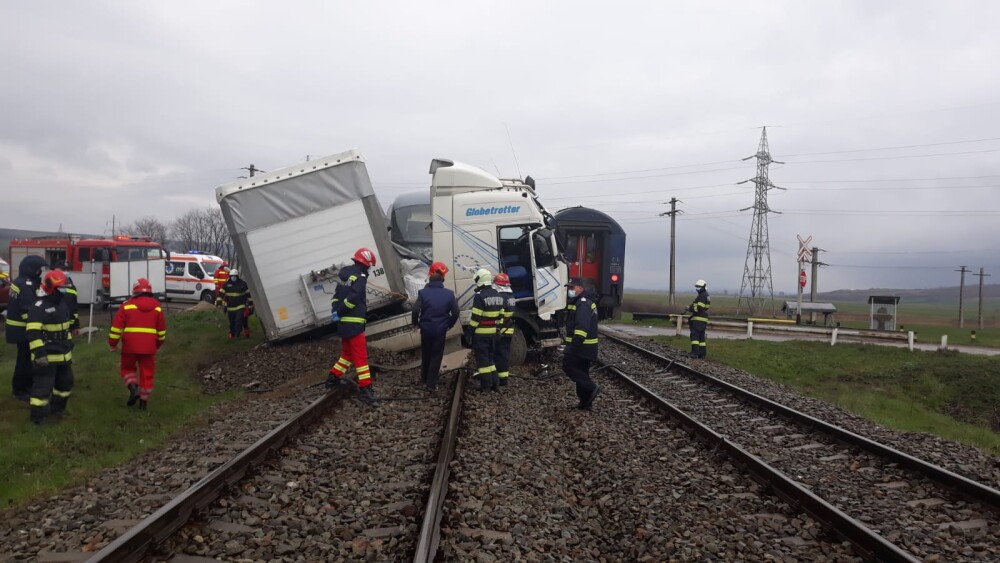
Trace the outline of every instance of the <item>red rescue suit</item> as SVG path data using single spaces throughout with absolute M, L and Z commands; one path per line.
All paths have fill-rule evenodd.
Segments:
M 166 326 L 164 314 L 158 300 L 148 294 L 140 294 L 126 301 L 119 309 L 113 321 L 108 340 L 109 345 L 113 350 L 117 345 L 119 340 L 123 340 L 120 371 L 123 382 L 126 386 L 138 383 L 140 400 L 147 401 L 153 389 L 155 366 L 155 354 L 166 339 Z

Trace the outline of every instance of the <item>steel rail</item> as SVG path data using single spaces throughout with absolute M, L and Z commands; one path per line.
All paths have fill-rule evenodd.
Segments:
M 774 401 L 732 384 L 698 371 L 678 361 L 678 359 L 662 355 L 610 334 L 602 330 L 602 335 L 616 343 L 654 359 L 668 363 L 691 376 L 721 388 L 750 403 L 775 412 L 803 425 L 817 429 L 834 437 L 843 442 L 883 457 L 917 472 L 938 483 L 955 491 L 967 499 L 987 505 L 1000 514 L 1000 491 L 908 454 Z
M 444 502 L 447 494 L 451 463 L 454 456 L 465 386 L 468 372 L 457 376 L 448 421 L 443 433 L 437 464 L 429 493 L 416 551 L 412 560 L 416 563 L 429 563 L 435 560 L 440 541 L 440 525 L 443 514 Z
M 328 393 L 313 402 L 291 418 L 272 430 L 238 455 L 213 471 L 88 559 L 87 563 L 108 562 L 135 562 L 141 560 L 150 548 L 171 536 L 185 524 L 196 510 L 202 509 L 221 496 L 223 488 L 241 479 L 252 466 L 260 462 L 271 452 L 281 447 L 284 443 L 340 399 L 340 393 Z
M 722 451 L 738 465 L 748 471 L 755 480 L 775 490 L 779 496 L 791 505 L 799 508 L 830 528 L 836 534 L 853 545 L 864 556 L 881 561 L 915 563 L 919 560 L 873 531 L 858 521 L 816 495 L 783 473 L 700 422 L 636 381 L 616 367 L 609 366 L 608 370 L 616 375 L 637 393 L 650 401 L 672 419 L 717 450 Z

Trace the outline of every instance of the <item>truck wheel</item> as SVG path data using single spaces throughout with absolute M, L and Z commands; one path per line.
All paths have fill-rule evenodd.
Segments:
M 212 291 L 206 290 L 201 293 L 200 298 L 201 301 L 206 302 L 210 304 L 214 302 L 214 295 Z
M 109 308 L 110 304 L 103 292 L 97 291 L 95 297 L 94 306 L 99 309 L 106 310 Z
M 527 343 L 524 334 L 520 328 L 515 328 L 514 334 L 512 338 L 508 358 L 509 366 L 517 366 L 523 364 L 526 358 L 527 352 Z

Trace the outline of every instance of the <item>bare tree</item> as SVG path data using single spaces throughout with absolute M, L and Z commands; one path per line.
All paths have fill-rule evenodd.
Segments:
M 155 217 L 151 216 L 146 216 L 122 227 L 120 231 L 121 233 L 134 236 L 145 236 L 165 247 L 167 238 L 168 226 Z
M 219 256 L 231 261 L 233 253 L 228 230 L 219 208 L 210 207 L 200 210 L 194 209 L 187 212 L 173 222 L 170 227 L 170 235 L 185 250 L 198 250 Z

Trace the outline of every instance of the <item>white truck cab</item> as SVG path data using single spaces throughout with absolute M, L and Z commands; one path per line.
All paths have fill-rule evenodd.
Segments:
M 215 288 L 214 273 L 223 265 L 223 259 L 217 256 L 199 253 L 170 253 L 165 267 L 166 281 L 166 296 L 168 300 L 187 301 L 203 301 L 211 303 L 214 299 Z
M 436 158 L 430 166 L 433 221 L 433 260 L 455 265 L 452 273 L 446 277 L 446 286 L 455 291 L 462 314 L 461 323 L 468 324 L 474 289 L 473 275 L 478 268 L 486 268 L 495 274 L 502 271 L 508 274 L 518 306 L 516 313 L 519 333 L 512 344 L 511 362 L 528 343 L 544 347 L 558 345 L 560 341 L 554 315 L 566 306 L 567 266 L 558 259 L 555 234 L 550 222 L 551 217 L 537 199 L 534 188 L 518 180 L 501 180 L 478 167 Z

